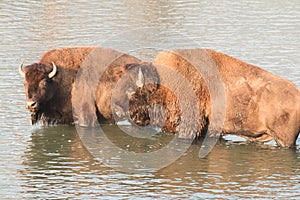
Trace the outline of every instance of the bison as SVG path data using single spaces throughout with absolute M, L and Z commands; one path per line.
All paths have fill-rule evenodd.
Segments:
M 31 119 L 33 124 L 40 120 L 45 124 L 52 123 L 72 124 L 76 123 L 83 126 L 93 126 L 98 122 L 112 122 L 128 114 L 132 122 L 141 126 L 152 125 L 161 127 L 163 131 L 174 133 L 178 132 L 181 137 L 189 137 L 196 131 L 196 137 L 205 135 L 209 127 L 213 129 L 221 126 L 222 134 L 234 134 L 256 142 L 266 142 L 274 139 L 278 145 L 284 147 L 294 147 L 300 131 L 300 93 L 298 88 L 292 83 L 255 66 L 246 63 L 225 54 L 207 49 L 195 49 L 164 51 L 158 54 L 153 63 L 145 63 L 132 56 L 110 49 L 91 47 L 75 47 L 52 50 L 44 54 L 39 62 L 28 66 L 23 69 L 21 64 L 19 68 L 21 76 L 25 77 L 26 107 L 31 113 Z
M 124 74 L 128 74 L 129 80 L 126 86 L 127 90 L 134 90 L 138 87 L 143 87 L 143 84 L 138 84 L 130 81 L 137 79 L 129 77 L 141 74 L 149 74 L 145 68 L 134 69 L 132 63 L 140 63 L 140 60 L 132 56 L 111 49 L 95 47 L 72 47 L 50 50 L 43 55 L 39 62 L 30 65 L 23 68 L 23 63 L 19 67 L 19 72 L 25 79 L 24 83 L 26 96 L 26 107 L 31 113 L 31 120 L 33 125 L 41 120 L 43 125 L 48 124 L 74 124 L 76 121 L 79 125 L 86 126 L 93 126 L 90 121 L 96 123 L 94 118 L 97 117 L 96 121 L 105 122 L 109 122 L 114 121 L 111 105 L 112 91 L 118 81 Z M 81 71 L 87 69 L 95 70 L 98 66 L 102 66 L 103 74 L 95 80 L 94 88 L 89 88 L 87 84 L 92 77 L 87 77 L 80 85 L 76 81 Z M 93 102 L 85 96 L 86 90 L 94 91 L 93 97 Z M 120 92 L 119 96 L 115 94 L 114 98 L 119 99 L 125 99 Z M 86 116 L 92 116 L 92 120 L 86 121 Z M 123 110 L 119 107 L 120 115 L 124 115 Z M 129 87 L 132 82 L 134 89 Z M 132 94 L 127 93 L 128 97 Z M 140 79 L 145 78 L 140 76 Z M 74 105 L 74 102 L 79 104 Z M 111 58 L 110 60 L 105 58 Z
M 164 131 L 173 133 L 178 132 L 178 128 L 180 124 L 183 120 L 193 121 L 198 119 L 197 130 L 197 137 L 206 133 L 209 125 L 217 126 L 221 126 L 222 135 L 229 134 L 234 134 L 255 142 L 264 142 L 275 140 L 278 145 L 282 147 L 295 147 L 296 141 L 300 131 L 300 91 L 293 83 L 277 76 L 260 68 L 241 61 L 228 55 L 207 49 L 184 49 L 180 50 L 168 50 L 160 52 L 156 57 L 153 63 L 158 72 L 160 80 L 160 84 L 157 90 L 148 96 L 146 101 L 142 94 L 135 93 L 131 101 L 141 104 L 147 102 L 148 108 L 145 106 L 135 109 L 134 105 L 130 116 L 142 126 L 151 124 L 155 125 L 159 124 Z M 182 103 L 179 99 L 185 104 L 191 103 L 194 99 L 184 93 L 187 87 L 181 87 L 180 92 L 172 91 L 168 85 L 178 85 L 180 84 L 170 72 L 170 70 L 178 73 L 187 80 L 196 95 L 198 110 L 191 109 L 187 112 L 198 117 L 190 117 L 186 119 L 182 117 Z M 223 108 L 215 113 L 220 114 L 224 110 L 224 120 L 212 115 L 212 106 Z M 208 71 L 215 66 L 222 84 L 216 82 L 216 74 L 209 74 Z M 193 129 L 196 127 L 187 127 L 186 131 L 179 132 L 184 137 L 189 137 L 188 128 Z M 164 109 L 148 110 L 156 104 L 161 104 Z M 202 71 L 197 70 L 196 63 L 201 67 Z M 224 98 L 224 101 L 218 102 L 218 98 Z M 213 96 L 214 102 L 211 101 Z M 203 73 L 207 73 L 204 77 Z

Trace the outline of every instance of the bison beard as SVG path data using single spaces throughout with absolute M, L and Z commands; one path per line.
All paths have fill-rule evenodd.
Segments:
M 39 119 L 40 119 L 42 114 L 41 113 L 37 111 L 37 112 L 31 114 L 31 121 L 32 125 L 36 124 Z
M 55 124 L 55 121 L 50 119 L 46 117 L 43 110 L 39 110 L 33 113 L 31 113 L 31 121 L 32 125 L 34 125 L 40 120 L 41 120 L 43 125 L 50 124 Z
M 43 125 L 47 124 L 51 124 L 49 120 L 48 121 L 46 116 L 45 118 L 44 111 L 41 109 L 37 110 L 36 112 L 32 112 L 31 115 L 31 121 L 32 125 L 34 125 L 40 120 L 41 120 Z
M 31 113 L 31 121 L 32 125 L 34 125 L 39 121 L 41 120 L 43 126 L 46 125 L 51 125 L 55 124 L 59 122 L 58 119 L 61 119 L 61 114 L 57 112 L 55 114 L 57 115 L 53 116 L 54 113 L 52 112 L 46 111 L 48 110 L 44 108 L 47 107 L 43 105 L 42 104 L 40 109 L 36 111 Z

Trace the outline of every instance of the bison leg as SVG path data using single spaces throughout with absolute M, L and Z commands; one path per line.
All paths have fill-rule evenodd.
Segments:
M 278 146 L 283 147 L 295 148 L 296 146 L 296 141 L 298 134 L 293 133 L 293 132 L 291 133 L 283 131 L 284 132 L 279 132 L 275 133 L 277 132 L 274 133 L 275 137 L 274 138 Z
M 283 112 L 283 114 L 276 116 L 272 122 L 269 127 L 275 140 L 278 145 L 277 146 L 294 148 L 296 145 L 296 141 L 300 131 L 299 118 L 297 111 L 291 111 L 289 112 Z

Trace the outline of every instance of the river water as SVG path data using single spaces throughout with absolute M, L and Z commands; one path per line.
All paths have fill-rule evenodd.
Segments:
M 200 159 L 198 155 L 200 144 L 192 144 L 180 158 L 166 166 L 155 169 L 130 172 L 105 164 L 99 157 L 95 157 L 81 140 L 75 127 L 69 126 L 58 126 L 52 127 L 30 126 L 29 115 L 24 106 L 25 98 L 22 79 L 19 75 L 17 69 L 21 59 L 25 59 L 26 64 L 37 62 L 43 52 L 53 48 L 69 46 L 106 46 L 129 52 L 145 60 L 151 60 L 156 53 L 162 49 L 199 47 L 212 49 L 226 53 L 263 68 L 289 80 L 300 87 L 300 4 L 298 0 L 284 1 L 242 1 L 150 0 L 85 1 L 81 0 L 69 1 L 14 1 L 2 0 L 0 4 L 0 91 L 1 95 L 0 130 L 0 199 L 76 199 L 121 198 L 150 199 L 154 198 L 169 199 L 236 199 L 251 198 L 300 199 L 300 139 L 297 140 L 297 150 L 277 148 L 272 142 L 268 144 L 253 144 L 239 138 L 231 136 L 219 141 L 207 157 Z M 171 136 L 158 135 L 145 143 L 130 141 L 120 133 L 118 126 L 107 125 L 102 127 L 112 141 L 127 151 L 146 152 L 152 148 L 156 149 L 168 142 Z M 155 159 L 158 163 L 171 156 L 167 154 Z

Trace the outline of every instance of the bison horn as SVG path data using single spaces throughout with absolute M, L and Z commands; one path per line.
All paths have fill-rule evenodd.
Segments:
M 24 60 L 22 60 L 19 66 L 19 72 L 22 77 L 25 77 L 25 74 L 22 67 L 23 67 Z
M 138 78 L 136 82 L 137 87 L 143 87 L 144 83 L 145 79 L 144 81 L 144 76 L 140 67 L 138 73 Z
M 49 73 L 48 77 L 51 79 L 52 78 L 56 75 L 57 71 L 57 68 L 54 62 L 52 62 L 53 68 L 53 70 Z

